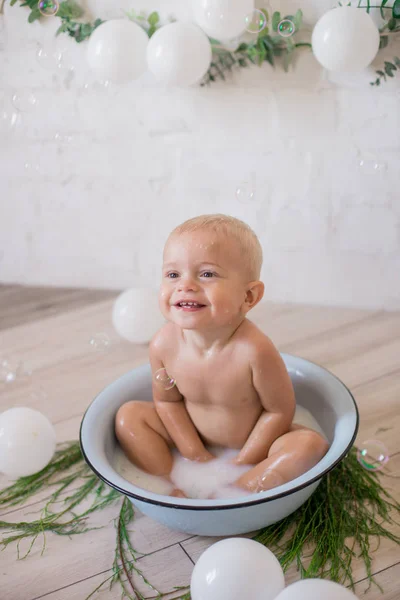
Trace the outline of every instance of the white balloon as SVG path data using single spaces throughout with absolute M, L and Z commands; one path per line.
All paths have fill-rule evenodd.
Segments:
M 90 68 L 96 73 L 99 78 L 117 83 L 121 83 L 138 78 L 146 69 L 146 50 L 148 42 L 148 37 L 145 31 L 137 24 L 128 20 L 119 19 L 108 21 L 100 25 L 89 38 L 87 53 L 87 58 Z
M 38 411 L 25 407 L 15 407 L 7 410 L 0 415 L 0 471 L 12 478 L 16 478 L 31 475 L 40 471 L 49 463 L 54 453 L 56 444 L 56 436 L 54 428 L 48 418 Z
M 275 555 L 263 545 L 250 539 L 244 538 L 228 538 L 214 544 L 201 555 L 192 572 L 190 592 L 192 600 L 219 600 L 223 599 L 236 600 L 242 600 L 246 598 L 253 600 L 273 600 L 285 586 L 283 571 Z
M 112 318 L 113 324 L 118 334 L 132 343 L 141 344 L 149 342 L 153 336 L 161 327 L 165 321 L 159 309 L 157 292 L 150 289 L 132 289 L 126 291 L 119 295 L 115 302 L 113 307 Z
M 353 72 L 360 71 L 367 67 L 375 57 L 379 49 L 380 38 L 379 31 L 370 16 L 365 10 L 354 7 L 343 6 L 331 10 L 324 14 L 317 23 L 312 34 L 312 47 L 315 57 L 322 66 L 331 71 Z
M 229 40 L 242 34 L 246 29 L 246 17 L 250 17 L 253 13 L 255 4 L 253 0 L 192 0 L 193 6 L 194 19 L 199 26 L 210 36 L 218 40 Z
M 284 589 L 274 600 L 357 600 L 357 597 L 350 591 L 346 588 L 334 582 L 323 579 L 304 579 L 293 584 Z
M 212 57 L 211 44 L 204 32 L 197 26 L 191 23 L 176 22 L 166 25 L 155 32 L 149 42 L 147 49 L 147 62 L 149 70 L 153 73 L 156 79 L 167 85 L 185 86 L 194 84 L 204 76 L 210 65 Z

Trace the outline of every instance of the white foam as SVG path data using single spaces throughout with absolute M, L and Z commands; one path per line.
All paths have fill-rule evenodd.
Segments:
M 208 450 L 217 458 L 205 463 L 197 463 L 183 458 L 177 450 L 173 451 L 174 462 L 170 481 L 162 477 L 150 475 L 137 467 L 129 461 L 118 445 L 114 458 L 114 467 L 121 476 L 134 485 L 155 493 L 169 495 L 174 488 L 179 488 L 190 498 L 230 498 L 247 496 L 249 492 L 232 485 L 238 478 L 252 467 L 251 465 L 240 466 L 232 464 L 232 459 L 238 454 L 237 450 L 212 447 Z M 324 433 L 311 413 L 304 407 L 297 405 L 293 423 L 300 424 L 315 430 L 325 437 Z

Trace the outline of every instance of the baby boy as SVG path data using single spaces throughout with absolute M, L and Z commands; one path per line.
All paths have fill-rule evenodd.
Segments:
M 320 434 L 303 426 L 292 424 L 295 408 L 294 391 L 282 358 L 269 338 L 246 318 L 247 313 L 263 298 L 264 284 L 259 280 L 262 263 L 262 251 L 258 238 L 246 224 L 233 217 L 215 214 L 197 217 L 183 223 L 170 234 L 164 248 L 162 278 L 159 298 L 160 308 L 167 322 L 152 339 L 150 346 L 150 360 L 153 376 L 153 403 L 136 399 L 123 405 L 116 415 L 116 434 L 125 453 L 133 463 L 152 474 L 170 477 L 173 461 L 171 450 L 176 447 L 183 456 L 192 461 L 208 461 L 214 458 L 206 447 L 219 446 L 238 450 L 236 465 L 254 465 L 235 482 L 237 486 L 254 493 L 276 487 L 297 477 L 314 466 L 328 450 L 328 444 Z M 154 374 L 162 368 L 177 385 L 164 385 Z M 184 495 L 178 489 L 172 495 Z

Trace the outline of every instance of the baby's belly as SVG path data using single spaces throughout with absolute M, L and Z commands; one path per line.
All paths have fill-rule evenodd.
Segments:
M 206 444 L 238 449 L 242 448 L 258 419 L 262 411 L 258 406 L 251 407 L 247 406 L 243 411 L 239 409 L 229 411 L 224 408 L 204 405 L 195 405 L 187 403 L 186 408 L 194 424 L 202 439 Z

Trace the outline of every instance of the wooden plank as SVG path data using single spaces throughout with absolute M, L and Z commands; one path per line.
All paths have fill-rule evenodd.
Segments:
M 377 582 L 384 590 L 383 594 L 376 585 L 369 586 L 369 582 L 366 580 L 359 582 L 355 587 L 354 591 L 360 600 L 399 600 L 400 596 L 400 560 L 396 564 L 381 571 L 375 576 Z
M 257 316 L 256 324 L 271 339 L 281 352 L 288 352 L 303 340 L 307 341 L 315 337 L 330 336 L 331 332 L 335 332 L 352 327 L 362 328 L 364 321 L 374 318 L 378 313 L 372 311 L 314 306 L 297 305 L 295 310 L 278 314 L 272 318 L 268 314 L 264 314 L 260 311 Z M 249 312 L 250 319 L 253 312 Z
M 34 572 L 30 581 L 25 580 L 10 590 L 6 596 L 7 600 L 38 600 L 44 597 L 48 600 L 84 600 L 98 586 L 112 574 L 111 570 L 105 570 L 100 574 L 89 575 L 81 580 L 65 586 L 59 585 L 65 578 L 57 579 L 56 573 L 46 573 L 47 568 L 42 558 L 43 565 Z M 189 584 L 193 565 L 190 560 L 178 544 L 172 547 L 161 550 L 138 560 L 138 568 L 143 569 L 149 582 L 162 592 L 170 591 L 174 586 Z M 99 595 L 95 594 L 94 599 L 101 598 L 107 598 L 107 600 L 121 600 L 121 588 L 116 584 L 110 591 L 107 583 Z M 144 583 L 137 574 L 134 579 L 135 586 L 147 597 L 156 595 L 154 591 Z M 54 591 L 34 596 L 35 590 L 39 587 L 43 589 L 48 580 Z M 88 572 L 95 566 L 94 558 L 88 553 L 85 559 Z M 43 583 L 39 586 L 37 582 L 41 579 L 45 579 Z M 62 571 L 62 564 L 57 571 Z M 177 565 L 179 565 L 179 573 L 177 573 Z M 110 550 L 114 547 L 110 545 Z M 92 548 L 88 547 L 89 552 Z
M 9 545 L 2 553 L 1 569 L 2 594 L 6 598 L 35 598 L 53 591 L 59 587 L 72 584 L 110 569 L 113 563 L 116 540 L 114 521 L 119 515 L 118 503 L 92 514 L 90 518 L 90 526 L 99 528 L 69 537 L 59 536 L 50 533 L 46 534 L 46 547 L 43 554 L 43 538 L 39 536 L 29 555 L 24 560 L 17 562 L 16 545 Z M 166 548 L 163 558 L 174 554 L 178 542 L 188 539 L 188 534 L 171 530 L 163 526 L 138 512 L 138 516 L 130 527 L 132 545 L 138 551 L 138 555 L 151 553 L 143 564 L 146 571 L 153 572 L 154 565 L 151 557 L 155 557 L 156 565 L 160 566 L 155 553 Z M 182 582 L 182 563 L 175 562 L 176 554 L 173 562 L 165 560 L 165 572 L 171 571 L 171 565 L 175 567 L 173 577 L 169 579 L 171 586 Z M 23 508 L 7 516 L 7 521 L 16 522 L 26 519 L 27 510 Z M 30 540 L 23 540 L 20 545 L 20 556 L 24 556 L 30 545 Z M 183 563 L 190 562 L 185 555 Z M 18 570 L 18 578 L 16 578 L 16 566 Z M 183 577 L 183 585 L 188 580 Z M 89 506 L 91 501 L 83 504 Z M 190 563 L 190 569 L 194 566 Z
M 27 287 L 16 285 L 0 285 L 0 330 L 25 324 L 38 319 L 42 320 L 60 312 L 64 312 L 101 301 L 110 298 L 115 298 L 120 292 L 104 290 L 88 290 L 69 288 Z

